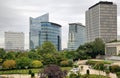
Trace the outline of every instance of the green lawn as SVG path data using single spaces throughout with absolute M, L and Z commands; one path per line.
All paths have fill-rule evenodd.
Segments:
M 42 68 L 40 69 L 22 69 L 10 70 L 0 71 L 0 74 L 28 74 L 29 70 L 32 70 L 33 73 L 37 73 L 41 70 L 42 70 Z M 66 70 L 68 71 L 73 68 L 71 67 L 61 67 L 62 70 Z
M 108 77 L 100 75 L 91 74 L 87 77 L 90 78 L 111 78 L 109 77 Z M 85 75 L 84 75 L 80 78 L 85 78 Z

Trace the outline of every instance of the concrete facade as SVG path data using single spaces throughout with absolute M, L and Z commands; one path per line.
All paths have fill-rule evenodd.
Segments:
M 12 50 L 17 51 L 23 51 L 24 49 L 24 33 L 22 32 L 5 32 L 5 50 L 10 50 L 14 51 Z
M 86 12 L 86 19 L 87 35 L 87 41 L 90 42 L 95 40 L 95 38 L 99 38 L 103 39 L 104 42 L 109 42 L 115 40 L 117 40 L 117 5 L 115 4 L 112 3 L 114 2 L 104 2 L 102 1 L 90 7 Z
M 115 42 L 111 43 L 106 43 L 105 46 L 105 55 L 107 56 L 111 56 L 120 54 L 120 42 Z

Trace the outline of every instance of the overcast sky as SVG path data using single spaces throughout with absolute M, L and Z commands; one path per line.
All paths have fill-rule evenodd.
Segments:
M 6 31 L 23 32 L 25 33 L 25 48 L 28 48 L 29 36 L 29 17 L 33 17 L 34 18 L 42 15 L 46 13 L 49 13 L 50 17 L 50 22 L 54 22 L 59 24 L 62 25 L 62 47 L 65 48 L 67 47 L 68 33 L 68 23 L 79 22 L 85 25 L 85 12 L 88 8 L 96 3 L 98 3 L 100 0 L 0 0 L 0 47 L 4 47 L 4 32 Z M 118 5 L 118 31 L 120 31 L 120 0 L 101 0 L 102 1 L 112 1 Z M 120 34 L 120 32 L 117 33 Z

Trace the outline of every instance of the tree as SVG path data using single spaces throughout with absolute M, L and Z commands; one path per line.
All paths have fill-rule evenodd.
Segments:
M 98 70 L 104 70 L 105 69 L 104 62 L 100 61 L 99 61 L 95 63 L 94 68 Z
M 11 69 L 16 67 L 16 63 L 15 60 L 7 60 L 3 62 L 2 67 L 6 69 Z
M 27 57 L 28 57 L 28 52 L 17 52 L 16 57 L 16 58 Z
M 49 65 L 45 67 L 43 73 L 40 72 L 39 74 L 44 74 L 49 78 L 64 78 L 67 74 L 67 72 L 66 71 L 62 71 L 59 66 L 55 65 Z M 41 75 L 40 78 L 42 78 Z
M 56 48 L 55 47 L 51 42 L 47 41 L 45 41 L 37 50 L 37 52 L 41 53 L 39 54 L 44 54 L 57 52 Z
M 8 60 L 12 59 L 15 59 L 16 57 L 16 52 L 8 52 L 7 54 L 6 52 L 5 59 L 10 59 Z
M 34 68 L 38 67 L 42 67 L 43 65 L 41 61 L 35 60 L 32 62 L 32 67 L 36 67 Z
M 112 65 L 111 67 L 110 65 L 110 71 L 114 73 L 115 72 L 119 72 L 120 70 L 120 66 L 116 65 Z
M 36 52 L 28 52 L 28 57 L 34 60 L 37 60 L 42 59 L 42 56 L 40 55 Z
M 102 39 L 98 38 L 96 38 L 95 41 L 87 43 L 81 46 L 77 49 L 77 52 L 81 51 L 80 50 L 84 51 L 87 55 L 93 58 L 97 58 L 95 57 L 100 54 L 100 55 L 104 55 L 105 53 L 105 45 Z
M 46 65 L 51 64 L 57 64 L 57 60 L 53 54 L 49 54 L 49 53 L 45 55 L 43 55 L 44 58 L 43 59 L 44 61 L 42 62 Z
M 93 52 L 97 54 L 98 56 L 98 54 L 103 55 L 105 54 L 105 45 L 102 39 L 98 38 L 97 37 L 93 43 L 94 48 L 93 46 Z
M 0 48 L 0 58 L 3 59 L 4 59 L 6 53 L 4 49 L 2 48 Z
M 22 57 L 16 60 L 17 64 L 17 67 L 25 68 L 26 67 L 30 67 L 31 63 L 31 59 L 27 57 Z

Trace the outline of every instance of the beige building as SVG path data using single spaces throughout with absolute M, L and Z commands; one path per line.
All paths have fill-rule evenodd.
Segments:
M 111 43 L 106 43 L 105 46 L 105 55 L 107 56 L 111 56 L 120 54 L 120 42 L 115 42 Z
M 12 51 L 23 51 L 24 49 L 24 33 L 22 32 L 5 32 L 5 50 Z
M 109 42 L 115 40 L 117 40 L 117 5 L 112 2 L 106 2 L 102 1 L 90 7 L 86 12 L 86 19 L 87 35 L 87 41 L 90 42 L 95 40 L 95 38 L 99 38 L 103 39 L 104 42 Z

